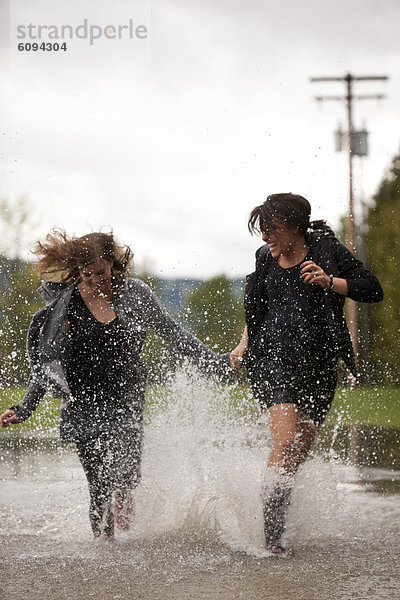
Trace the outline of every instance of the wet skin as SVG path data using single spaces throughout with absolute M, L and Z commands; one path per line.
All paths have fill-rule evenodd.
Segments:
M 96 262 L 81 268 L 79 270 L 82 281 L 78 284 L 78 288 L 83 300 L 90 311 L 97 320 L 103 323 L 108 323 L 115 319 L 116 315 L 112 305 L 112 263 L 103 259 L 96 260 Z

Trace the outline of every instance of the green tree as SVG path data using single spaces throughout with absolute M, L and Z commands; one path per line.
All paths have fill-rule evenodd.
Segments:
M 375 203 L 370 208 L 367 215 L 367 231 L 365 237 L 366 258 L 368 266 L 376 273 L 384 289 L 385 297 L 382 303 L 370 306 L 369 311 L 370 337 L 370 355 L 375 377 L 387 382 L 398 384 L 400 380 L 400 287 L 399 283 L 400 227 L 400 156 L 396 156 L 387 174 L 380 185 L 373 199 Z
M 31 206 L 26 198 L 21 197 L 13 201 L 4 198 L 0 199 L 0 310 L 0 380 L 3 385 L 13 385 L 22 383 L 26 378 L 28 371 L 28 363 L 25 350 L 26 335 L 32 315 L 43 303 L 38 294 L 39 279 L 33 270 L 32 265 L 21 259 L 22 249 L 28 248 L 33 239 L 35 224 L 33 220 Z
M 0 257 L 0 269 L 2 276 L 2 292 L 0 296 L 0 380 L 3 385 L 17 385 L 24 382 L 28 373 L 28 362 L 25 348 L 27 331 L 33 313 L 44 305 L 37 292 L 40 281 L 30 264 L 19 259 L 13 260 L 8 260 L 4 257 Z
M 195 290 L 188 295 L 185 305 L 185 320 L 188 324 L 190 330 L 202 341 L 216 352 L 226 352 L 232 350 L 239 342 L 244 326 L 244 315 L 241 298 L 237 298 L 233 291 L 231 282 L 226 276 L 221 275 L 204 282 Z

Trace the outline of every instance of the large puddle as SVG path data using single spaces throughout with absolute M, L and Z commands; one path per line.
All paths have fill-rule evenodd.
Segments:
M 400 598 L 398 566 L 400 558 L 400 432 L 396 430 L 326 428 L 311 458 L 299 473 L 288 520 L 287 543 L 292 553 L 285 559 L 264 558 L 259 486 L 269 443 L 265 422 L 233 419 L 227 410 L 223 399 L 216 399 L 206 385 L 193 386 L 182 378 L 175 383 L 174 394 L 176 401 L 169 409 L 154 415 L 146 429 L 142 484 L 136 492 L 137 522 L 132 532 L 118 536 L 114 543 L 92 541 L 87 515 L 88 494 L 79 463 L 72 448 L 60 448 L 54 439 L 43 437 L 30 439 L 6 432 L 0 437 L 0 477 L 2 481 L 0 535 L 3 578 L 0 590 L 8 600 L 24 598 L 54 600 L 95 597 L 101 599 L 133 598 L 164 599 L 172 598 L 196 600 L 201 598 L 252 599 Z

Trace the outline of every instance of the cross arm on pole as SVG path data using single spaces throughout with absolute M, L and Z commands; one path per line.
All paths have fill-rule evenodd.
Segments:
M 359 81 L 366 81 L 370 80 L 377 81 L 386 81 L 390 78 L 387 76 L 356 76 L 351 78 L 354 80 Z
M 343 81 L 346 79 L 343 77 L 313 77 L 309 79 L 312 82 L 317 82 L 336 81 Z
M 315 96 L 315 100 L 320 101 L 318 102 L 323 102 L 327 100 L 335 100 L 344 101 L 347 99 L 343 96 L 338 96 L 331 95 L 327 96 Z
M 368 80 L 375 81 L 386 81 L 390 78 L 387 76 L 353 76 L 349 74 L 342 77 L 330 77 L 326 76 L 320 77 L 311 77 L 310 80 L 312 82 L 327 82 L 332 81 L 330 82 L 339 81 L 370 81 Z
M 382 100 L 380 99 L 385 99 L 387 96 L 384 94 L 367 94 L 365 95 L 357 95 L 353 97 L 354 100 L 358 100 L 375 99 Z
M 319 102 L 323 102 L 327 100 L 346 101 L 349 99 L 345 96 L 335 95 L 326 95 L 322 96 L 314 96 L 315 100 Z M 385 94 L 366 94 L 364 95 L 357 95 L 352 97 L 353 100 L 363 100 L 372 99 L 381 100 L 387 97 Z

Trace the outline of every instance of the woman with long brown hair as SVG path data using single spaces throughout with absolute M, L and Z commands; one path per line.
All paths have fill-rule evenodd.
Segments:
M 343 313 L 345 297 L 362 302 L 380 302 L 383 297 L 381 286 L 375 276 L 344 246 L 338 241 L 325 221 L 310 221 L 311 206 L 304 197 L 290 193 L 270 195 L 263 204 L 254 208 L 247 223 L 251 232 L 260 232 L 265 243 L 256 253 L 256 270 L 247 279 L 245 298 L 246 326 L 240 343 L 231 354 L 231 365 L 239 369 L 244 360 L 251 382 L 254 395 L 263 411 L 268 413 L 272 442 L 261 491 L 266 547 L 272 555 L 281 556 L 286 553 L 281 540 L 285 527 L 285 513 L 290 501 L 293 479 L 300 465 L 306 460 L 319 428 L 325 419 L 330 408 L 336 389 L 338 360 L 342 359 L 351 372 L 356 376 L 356 364 L 353 349 Z
M 169 342 L 179 354 L 185 355 L 203 372 L 216 375 L 229 371 L 228 357 L 215 354 L 171 318 L 145 283 L 127 276 L 133 256 L 130 248 L 117 245 L 112 234 L 97 232 L 78 237 L 68 237 L 64 231 L 52 231 L 43 242 L 38 242 L 35 252 L 38 258 L 36 268 L 41 277 L 54 279 L 44 282 L 39 290 L 47 305 L 33 316 L 28 333 L 27 344 L 31 369 L 23 402 L 6 410 L 0 417 L 0 426 L 24 422 L 37 407 L 46 391 L 61 399 L 60 435 L 63 441 L 74 442 L 88 482 L 90 495 L 89 515 L 94 537 L 113 537 L 115 525 L 124 530 L 129 529 L 134 513 L 132 490 L 139 484 L 143 434 L 143 413 L 145 402 L 146 370 L 140 356 L 149 327 Z

